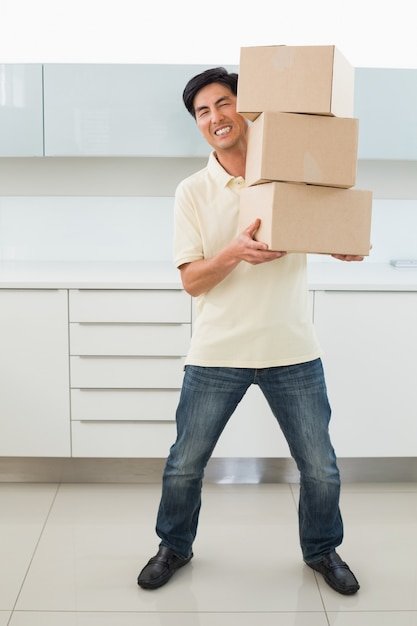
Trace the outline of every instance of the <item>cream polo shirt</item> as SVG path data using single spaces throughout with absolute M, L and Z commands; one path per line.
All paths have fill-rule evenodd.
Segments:
M 320 356 L 321 351 L 314 332 L 308 300 L 306 265 L 306 254 L 289 254 L 282 258 L 255 266 L 243 261 L 218 285 L 196 298 L 196 318 L 186 364 L 209 366 L 260 368 L 295 364 L 312 360 Z M 239 191 L 245 184 L 244 178 L 231 176 L 220 165 L 212 152 L 206 167 L 181 182 L 177 188 L 175 200 L 175 219 L 174 258 L 177 268 L 182 264 L 214 256 L 238 235 Z

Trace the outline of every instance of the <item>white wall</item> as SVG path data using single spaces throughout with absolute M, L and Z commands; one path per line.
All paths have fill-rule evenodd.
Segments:
M 275 0 L 259 0 L 251 4 L 213 0 L 208 3 L 199 3 L 194 0 L 154 0 L 148 3 L 132 0 L 1 0 L 0 5 L 0 62 L 51 62 L 170 63 L 235 64 L 239 62 L 240 46 L 285 44 L 290 45 L 337 45 L 355 67 L 417 67 L 417 39 L 415 35 L 414 3 L 410 0 L 397 0 L 393 3 L 357 0 L 314 0 L 293 0 L 277 4 Z
M 148 197 L 2 197 L 0 201 L 0 260 L 71 261 L 170 261 L 172 257 L 172 235 L 173 223 L 172 198 Z
M 91 261 L 171 261 L 172 255 L 173 215 L 173 197 L 176 185 L 183 177 L 198 169 L 205 163 L 205 159 L 0 159 L 0 260 Z M 372 234 L 373 251 L 366 262 L 387 262 L 393 258 L 417 258 L 417 162 L 400 162 L 374 161 L 358 163 L 358 188 L 368 188 L 374 191 Z M 331 261 L 330 257 L 312 254 L 311 261 Z

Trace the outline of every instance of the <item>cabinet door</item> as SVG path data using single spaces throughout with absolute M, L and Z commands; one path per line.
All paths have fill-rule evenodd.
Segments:
M 361 68 L 356 68 L 355 73 L 355 117 L 359 118 L 359 132 L 358 159 L 366 159 L 417 160 L 417 126 L 416 121 L 417 99 L 417 69 Z
M 324 351 L 324 361 L 329 396 L 333 411 L 331 430 L 337 454 L 343 457 L 415 456 L 417 452 L 417 394 L 415 380 L 417 352 L 417 292 L 333 292 L 316 292 L 314 314 L 316 330 Z
M 0 156 L 20 157 L 43 156 L 43 120 L 42 65 L 38 64 L 0 64 Z
M 105 156 L 207 156 L 210 149 L 195 126 L 195 122 L 183 104 L 182 93 L 187 81 L 198 72 L 205 70 L 208 66 L 191 65 L 125 64 L 45 64 L 44 69 L 45 116 L 45 156 Z
M 69 374 L 68 355 L 68 307 L 66 290 L 0 290 L 0 456 L 57 457 L 70 456 Z

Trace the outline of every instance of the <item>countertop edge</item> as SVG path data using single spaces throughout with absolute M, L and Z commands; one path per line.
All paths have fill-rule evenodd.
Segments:
M 179 271 L 170 262 L 128 262 L 124 263 L 102 262 L 91 263 L 11 261 L 0 261 L 0 289 L 35 289 L 54 290 L 58 289 L 115 290 L 154 289 L 183 290 Z M 396 269 L 387 263 L 349 263 L 338 261 L 308 262 L 307 281 L 308 289 L 312 291 L 417 291 L 417 268 Z

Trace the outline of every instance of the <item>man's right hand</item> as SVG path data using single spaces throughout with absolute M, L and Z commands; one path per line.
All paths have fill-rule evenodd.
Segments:
M 260 225 L 260 219 L 258 218 L 240 234 L 237 238 L 231 245 L 235 244 L 236 248 L 236 255 L 242 260 L 254 265 L 272 261 L 286 255 L 286 251 L 273 251 L 269 249 L 267 243 L 255 241 L 254 237 Z
M 260 225 L 260 219 L 257 219 L 214 257 L 194 261 L 180 266 L 181 277 L 184 288 L 190 295 L 196 297 L 214 287 L 227 277 L 239 263 L 243 261 L 255 265 L 275 260 L 285 256 L 286 252 L 269 250 L 267 244 L 254 240 L 254 236 Z

